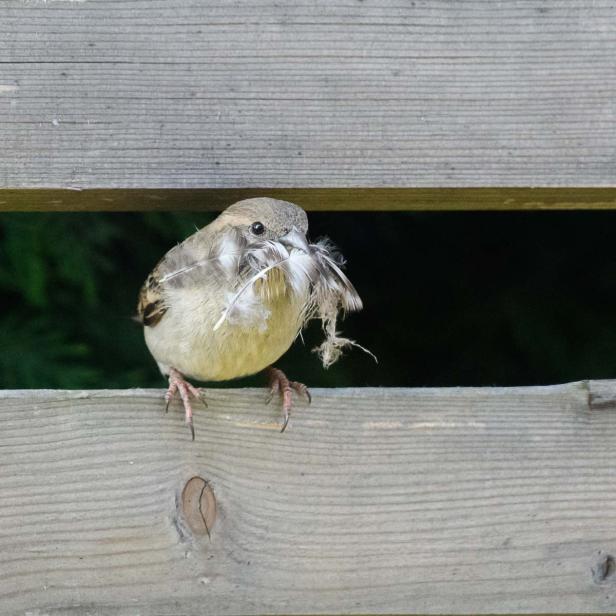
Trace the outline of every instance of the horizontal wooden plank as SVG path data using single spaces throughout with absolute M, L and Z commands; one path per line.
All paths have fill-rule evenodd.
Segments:
M 264 404 L 262 390 L 208 390 L 209 408 L 196 414 L 197 440 L 191 443 L 178 405 L 165 415 L 161 391 L 5 391 L 0 393 L 0 607 L 1 613 L 202 614 L 616 612 L 616 494 L 616 381 L 525 388 L 381 389 L 316 390 L 312 407 L 296 409 L 287 433 L 279 434 L 279 410 Z
M 257 0 L 226 2 L 182 0 L 4 0 L 0 5 L 0 187 L 110 188 L 397 187 L 612 186 L 616 161 L 615 105 L 616 97 L 616 6 L 612 0 L 520 0 L 489 2 L 482 0 L 421 2 L 333 0 L 298 3 Z
M 308 210 L 385 211 L 420 210 L 434 211 L 483 210 L 529 210 L 616 209 L 616 188 L 511 188 L 435 188 L 397 189 L 393 188 L 351 189 L 333 188 L 327 189 L 271 188 L 235 189 L 97 189 L 76 190 L 56 189 L 0 189 L 0 211 L 89 211 L 220 210 L 241 199 L 258 196 L 266 196 L 293 201 Z

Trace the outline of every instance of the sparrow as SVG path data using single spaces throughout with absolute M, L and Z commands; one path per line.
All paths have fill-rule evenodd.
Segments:
M 177 393 L 183 402 L 186 423 L 194 441 L 192 398 L 204 400 L 203 390 L 192 385 L 187 378 L 203 381 L 226 381 L 267 370 L 271 397 L 277 394 L 281 397 L 283 414 L 282 431 L 288 426 L 294 392 L 311 400 L 307 386 L 288 379 L 284 373 L 272 365 L 286 352 L 308 322 L 316 317 L 321 320 L 326 340 L 316 349 L 325 369 L 338 360 L 344 347 L 355 346 L 367 351 L 354 341 L 340 336 L 336 326 L 338 314 L 362 309 L 362 300 L 343 271 L 344 259 L 327 238 L 310 244 L 307 237 L 308 221 L 305 211 L 293 203 L 269 198 L 254 198 L 237 202 L 226 209 L 213 221 L 168 251 L 148 276 L 139 293 L 136 319 L 143 325 L 146 345 L 169 384 L 165 397 L 167 407 Z

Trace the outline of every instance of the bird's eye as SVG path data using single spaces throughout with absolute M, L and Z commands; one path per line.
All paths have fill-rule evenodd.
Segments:
M 265 231 L 265 227 L 262 223 L 257 221 L 252 224 L 250 228 L 251 232 L 255 235 L 262 235 Z

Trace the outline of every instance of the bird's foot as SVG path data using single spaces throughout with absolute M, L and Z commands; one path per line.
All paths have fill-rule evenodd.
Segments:
M 191 397 L 198 399 L 207 407 L 207 404 L 204 398 L 204 392 L 199 388 L 193 386 L 192 384 L 185 380 L 182 374 L 174 368 L 170 368 L 169 373 L 169 386 L 165 395 L 166 407 L 165 411 L 167 412 L 171 401 L 176 393 L 179 392 L 185 411 L 185 421 L 191 432 L 192 440 L 195 441 L 195 432 L 193 422 L 193 412 L 191 402 Z
M 267 400 L 267 404 L 271 401 L 274 395 L 279 394 L 282 400 L 283 414 L 283 424 L 280 432 L 284 432 L 288 424 L 292 407 L 292 396 L 293 392 L 306 397 L 309 404 L 311 401 L 311 395 L 305 384 L 289 380 L 281 370 L 273 367 L 268 367 L 267 372 L 269 381 L 270 393 Z

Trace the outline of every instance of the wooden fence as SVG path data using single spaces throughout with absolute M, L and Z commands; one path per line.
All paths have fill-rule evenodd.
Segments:
M 616 382 L 589 382 L 541 387 L 509 388 L 316 390 L 313 405 L 294 414 L 292 430 L 278 433 L 278 409 L 263 405 L 262 390 L 211 390 L 208 411 L 196 414 L 198 440 L 190 443 L 176 407 L 165 416 L 159 391 L 5 391 L 0 393 L 0 613 L 5 614 L 204 614 L 616 612 Z M 0 5 L 0 210 L 82 210 L 217 209 L 241 197 L 267 194 L 290 199 L 309 209 L 517 209 L 614 208 L 616 204 L 616 7 L 612 1 L 516 0 L 508 1 L 344 0 L 286 3 L 263 0 L 216 3 L 210 0 L 4 0 Z
M 616 381 L 546 387 L 496 389 L 370 389 L 316 390 L 311 408 L 294 413 L 292 429 L 279 433 L 279 410 L 264 404 L 264 390 L 210 390 L 208 411 L 197 414 L 197 440 L 192 444 L 181 419 L 181 407 L 165 415 L 160 390 L 5 392 L 0 399 L 2 474 L 0 478 L 0 600 L 4 613 L 39 608 L 47 612 L 168 614 L 448 612 L 455 613 L 614 611 L 616 583 L 613 558 L 616 553 Z

